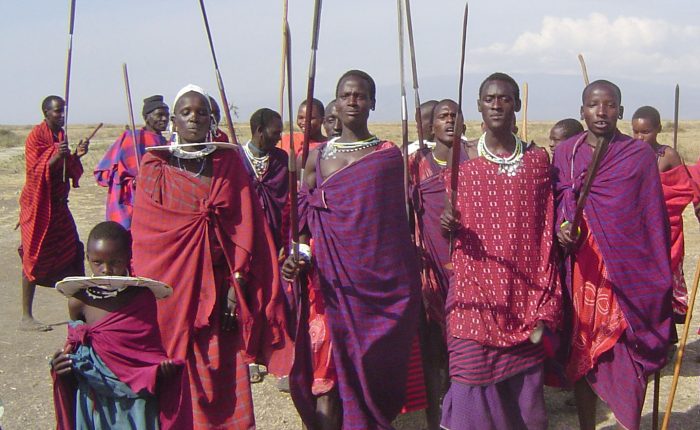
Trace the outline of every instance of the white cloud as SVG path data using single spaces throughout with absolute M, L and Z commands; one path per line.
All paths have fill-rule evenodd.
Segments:
M 524 32 L 511 41 L 497 41 L 490 45 L 473 50 L 472 70 L 491 70 L 495 64 L 503 68 L 505 61 L 511 70 L 522 72 L 545 72 L 571 74 L 579 73 L 576 55 L 580 52 L 584 54 L 592 77 L 597 76 L 620 76 L 635 77 L 642 80 L 656 81 L 660 79 L 691 80 L 700 73 L 700 26 L 680 26 L 664 20 L 625 16 L 612 19 L 600 13 L 593 13 L 583 18 L 575 18 L 544 16 L 538 30 Z

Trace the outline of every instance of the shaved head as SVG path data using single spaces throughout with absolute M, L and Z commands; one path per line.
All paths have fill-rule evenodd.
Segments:
M 582 93 L 582 102 L 585 103 L 585 100 L 589 92 L 595 88 L 605 87 L 610 89 L 616 94 L 617 98 L 618 104 L 621 104 L 621 100 L 622 96 L 620 88 L 615 84 L 607 80 L 596 80 L 585 87 Z

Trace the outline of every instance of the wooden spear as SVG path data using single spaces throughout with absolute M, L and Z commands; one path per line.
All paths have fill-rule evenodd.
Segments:
M 287 52 L 286 54 L 287 46 L 287 34 L 286 34 L 288 26 L 288 0 L 283 0 L 282 32 L 282 52 L 281 71 L 280 90 L 279 97 L 280 109 L 279 114 L 280 112 L 281 117 L 284 117 L 284 102 L 285 80 L 286 62 Z M 290 139 L 294 136 L 290 133 Z
M 673 146 L 674 150 L 677 150 L 678 133 L 679 117 L 679 105 L 680 91 L 678 83 L 675 88 L 674 112 L 674 119 L 673 142 Z
M 405 0 L 405 8 L 410 55 L 412 72 L 416 121 L 418 122 L 417 127 L 419 146 L 421 150 L 425 148 L 424 136 L 423 133 L 420 106 L 421 104 L 419 94 L 419 90 L 417 70 L 415 48 L 410 4 L 410 0 Z
M 132 139 L 132 143 L 134 147 L 134 151 L 136 159 L 137 171 L 141 170 L 140 169 L 140 160 L 141 156 L 137 140 L 137 136 L 134 117 L 130 88 L 127 66 L 127 64 L 123 62 L 122 66 L 125 89 L 127 107 L 129 118 L 130 130 Z
M 410 222 L 411 218 L 411 214 L 409 188 L 408 155 L 408 129 L 407 106 L 405 83 L 404 58 L 404 46 L 403 9 L 402 0 L 397 0 L 399 53 L 400 86 L 401 100 L 401 119 L 402 141 L 402 149 L 404 168 L 404 186 L 405 206 L 406 214 Z
M 304 136 L 302 148 L 301 169 L 300 180 L 303 184 L 306 162 L 308 157 L 309 149 L 311 121 L 313 113 L 313 102 L 316 72 L 316 58 L 320 29 L 320 24 L 322 0 L 314 0 L 314 8 L 310 59 L 308 75 L 306 101 L 306 112 L 304 124 Z M 296 157 L 295 153 L 291 153 L 289 157 Z M 293 135 L 290 135 L 290 141 L 293 140 Z
M 522 126 L 521 135 L 526 147 L 527 147 L 529 143 L 528 136 L 528 83 L 524 81 L 523 86 L 523 109 Z
M 464 70 L 466 51 L 466 44 L 468 20 L 468 1 L 465 5 L 462 29 L 461 54 L 458 93 L 458 110 L 456 119 L 452 145 L 451 158 L 450 187 L 451 188 L 450 201 L 451 206 L 455 211 L 457 200 L 458 174 L 460 161 L 461 147 L 461 139 L 464 122 L 462 111 L 462 101 L 464 74 Z M 453 247 L 453 234 L 450 238 L 450 254 L 452 253 Z
M 67 141 L 68 137 L 67 129 L 68 121 L 69 95 L 72 58 L 72 51 L 74 27 L 76 0 L 70 0 L 69 23 L 68 45 L 66 67 L 66 73 L 64 95 L 64 140 Z M 62 174 L 62 181 L 66 183 L 66 158 L 63 159 Z
M 662 430 L 667 430 L 669 425 L 675 394 L 679 380 L 684 351 L 689 333 L 693 310 L 700 280 L 700 259 L 696 267 L 692 291 L 690 297 L 686 314 L 682 336 L 676 355 L 672 384 L 662 425 Z
M 298 217 L 297 184 L 298 179 L 297 170 L 297 163 L 294 139 L 292 139 L 294 129 L 292 86 L 288 85 L 287 89 L 288 101 L 289 133 L 290 131 L 290 153 L 288 159 L 289 185 L 290 213 L 290 227 L 292 239 L 292 256 L 295 262 L 298 262 L 299 254 L 299 238 Z M 286 22 L 284 31 L 285 43 L 285 56 L 287 81 L 291 83 L 292 72 L 291 53 L 291 34 L 288 22 Z
M 238 141 L 236 136 L 232 118 L 228 101 L 226 95 L 222 78 L 219 69 L 218 62 L 216 56 L 209 24 L 205 7 L 204 0 L 199 0 L 202 14 L 206 30 L 208 40 L 213 60 L 217 82 L 218 87 L 223 107 L 227 122 L 227 128 L 229 132 L 231 143 L 238 145 Z
M 588 86 L 590 82 L 585 61 L 583 56 L 580 52 L 580 54 L 578 54 L 578 58 L 582 72 L 584 82 L 585 86 Z

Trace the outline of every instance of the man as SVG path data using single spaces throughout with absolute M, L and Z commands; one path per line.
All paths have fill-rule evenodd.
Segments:
M 648 144 L 625 135 L 617 129 L 617 121 L 623 117 L 620 88 L 608 81 L 600 80 L 591 83 L 583 90 L 581 115 L 589 130 L 560 144 L 555 151 L 554 160 L 558 239 L 563 248 L 574 259 L 568 270 L 572 320 L 572 342 L 566 368 L 567 378 L 573 383 L 581 430 L 595 429 L 597 397 L 607 403 L 619 424 L 627 429 L 638 429 L 646 390 L 647 378 L 666 363 L 672 322 L 671 300 L 672 286 L 669 233 L 669 226 L 655 154 Z M 574 218 L 579 194 L 596 145 L 607 145 L 585 205 L 580 231 L 572 232 L 570 223 Z
M 336 105 L 335 106 L 336 101 L 335 99 L 328 103 L 325 109 L 325 114 L 323 122 L 323 127 L 326 134 L 329 138 L 339 137 L 342 132 L 342 122 L 339 120 Z
M 332 356 L 337 382 L 331 392 L 319 397 L 312 396 L 311 388 L 308 340 L 301 336 L 309 329 L 298 329 L 294 369 L 290 375 L 293 401 L 308 428 L 361 429 L 387 429 L 402 407 L 406 397 L 406 384 L 409 353 L 417 330 L 420 287 L 416 261 L 406 216 L 399 216 L 405 209 L 401 152 L 395 145 L 370 134 L 367 123 L 370 111 L 374 109 L 376 88 L 373 79 L 363 71 L 350 70 L 341 77 L 336 88 L 336 107 L 344 128 L 340 137 L 314 150 L 308 160 L 300 210 L 301 243 L 308 244 L 309 235 L 314 239 L 314 262 L 316 266 L 332 344 Z M 283 267 L 285 277 L 292 280 L 307 263 L 298 263 L 290 256 Z
M 265 213 L 266 220 L 274 237 L 276 249 L 279 253 L 287 239 L 282 235 L 283 211 L 288 199 L 288 156 L 286 152 L 276 146 L 280 139 L 283 126 L 281 116 L 276 112 L 267 108 L 261 108 L 250 117 L 251 139 L 242 146 L 237 148 L 241 158 Z
M 135 149 L 138 149 L 139 159 L 143 158 L 147 147 L 162 145 L 166 142 L 162 134 L 166 130 L 169 119 L 169 107 L 164 103 L 162 95 L 155 95 L 144 99 L 144 104 L 142 110 L 142 116 L 145 122 L 145 126 L 136 132 L 136 143 L 133 142 L 131 131 L 127 130 L 111 145 L 95 169 L 94 175 L 99 186 L 108 187 L 106 203 L 106 220 L 118 222 L 128 230 L 130 229 L 133 209 L 133 201 L 135 194 L 136 180 L 139 170 Z
M 447 351 L 445 343 L 445 304 L 451 271 L 448 267 L 450 263 L 449 242 L 440 232 L 440 219 L 445 203 L 445 183 L 443 174 L 447 164 L 455 133 L 461 136 L 462 130 L 455 130 L 459 107 L 453 100 L 445 99 L 434 105 L 433 116 L 429 120 L 435 143 L 434 147 L 416 151 L 409 159 L 409 170 L 413 202 L 416 218 L 416 236 L 421 247 L 423 277 L 422 294 L 427 320 L 427 326 L 422 341 L 429 405 L 428 414 L 429 428 L 439 428 L 439 401 L 447 386 Z M 468 158 L 466 142 L 460 139 L 462 161 Z
M 68 180 L 75 189 L 84 170 L 80 160 L 88 151 L 89 141 L 80 141 L 72 154 L 63 129 L 65 118 L 65 102 L 59 96 L 47 96 L 42 103 L 44 121 L 33 128 L 25 142 L 26 179 L 20 198 L 20 210 L 21 244 L 18 250 L 22 263 L 22 313 L 20 329 L 28 331 L 49 331 L 53 328 L 33 319 L 32 308 L 36 285 L 52 286 L 64 277 L 84 275 L 83 245 L 80 241 L 74 220 L 68 205 L 70 186 Z
M 568 118 L 559 121 L 551 128 L 549 136 L 549 145 L 550 151 L 553 155 L 557 145 L 575 135 L 582 133 L 584 130 L 582 124 L 577 120 L 572 118 Z
M 456 206 L 447 205 L 441 219 L 442 228 L 454 238 L 452 259 L 453 271 L 446 302 L 447 330 L 451 385 L 443 401 L 442 427 L 453 430 L 480 429 L 547 429 L 543 389 L 544 349 L 540 340 L 543 326 L 555 327 L 559 323 L 561 292 L 558 279 L 553 233 L 553 200 L 549 159 L 545 150 L 521 141 L 512 131 L 512 121 L 521 104 L 518 85 L 509 75 L 495 72 L 485 79 L 479 88 L 478 109 L 482 116 L 485 131 L 475 146 L 468 147 L 468 160 L 460 162 Z
M 220 123 L 221 119 L 221 113 L 219 105 L 213 97 L 209 96 L 212 111 L 212 115 L 214 119 L 215 123 L 214 127 L 216 127 L 212 133 L 212 142 L 229 142 L 229 136 L 222 130 L 218 127 Z
M 433 111 L 438 102 L 435 100 L 430 100 L 420 104 L 420 118 L 416 117 L 417 128 L 420 128 L 422 132 L 425 146 L 430 149 L 434 148 L 436 144 L 434 141 L 434 134 L 432 125 L 433 117 Z M 410 156 L 420 148 L 420 142 L 417 140 L 408 145 L 408 152 Z
M 320 100 L 314 98 L 312 102 L 310 130 L 309 131 L 309 151 L 317 147 L 322 143 L 328 141 L 327 137 L 323 135 L 322 126 L 325 115 L 325 110 L 323 104 Z M 293 136 L 296 154 L 297 158 L 302 152 L 302 148 L 304 137 L 306 116 L 307 114 L 306 99 L 300 105 L 297 112 L 297 125 L 301 130 L 301 132 L 295 132 Z M 286 134 L 282 136 L 279 147 L 289 154 L 290 148 L 290 136 Z
M 660 176 L 664 198 L 671 228 L 671 268 L 673 276 L 673 299 L 672 306 L 674 314 L 674 320 L 678 325 L 684 322 L 687 310 L 688 294 L 683 271 L 684 249 L 683 220 L 683 213 L 688 204 L 694 202 L 697 214 L 698 200 L 689 172 L 677 151 L 669 146 L 660 144 L 657 140 L 657 136 L 662 130 L 660 115 L 657 109 L 650 106 L 644 106 L 636 110 L 632 118 L 632 127 L 634 138 L 641 140 L 650 145 L 657 157 L 657 166 Z

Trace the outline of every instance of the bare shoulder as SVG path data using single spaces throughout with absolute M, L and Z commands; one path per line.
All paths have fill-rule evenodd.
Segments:
M 673 168 L 683 164 L 683 160 L 677 151 L 671 147 L 666 147 L 664 152 L 663 159 L 665 163 L 669 168 Z
M 68 301 L 68 305 L 69 315 L 71 320 L 85 320 L 84 316 L 84 312 L 86 305 L 81 299 L 75 296 L 71 296 Z

